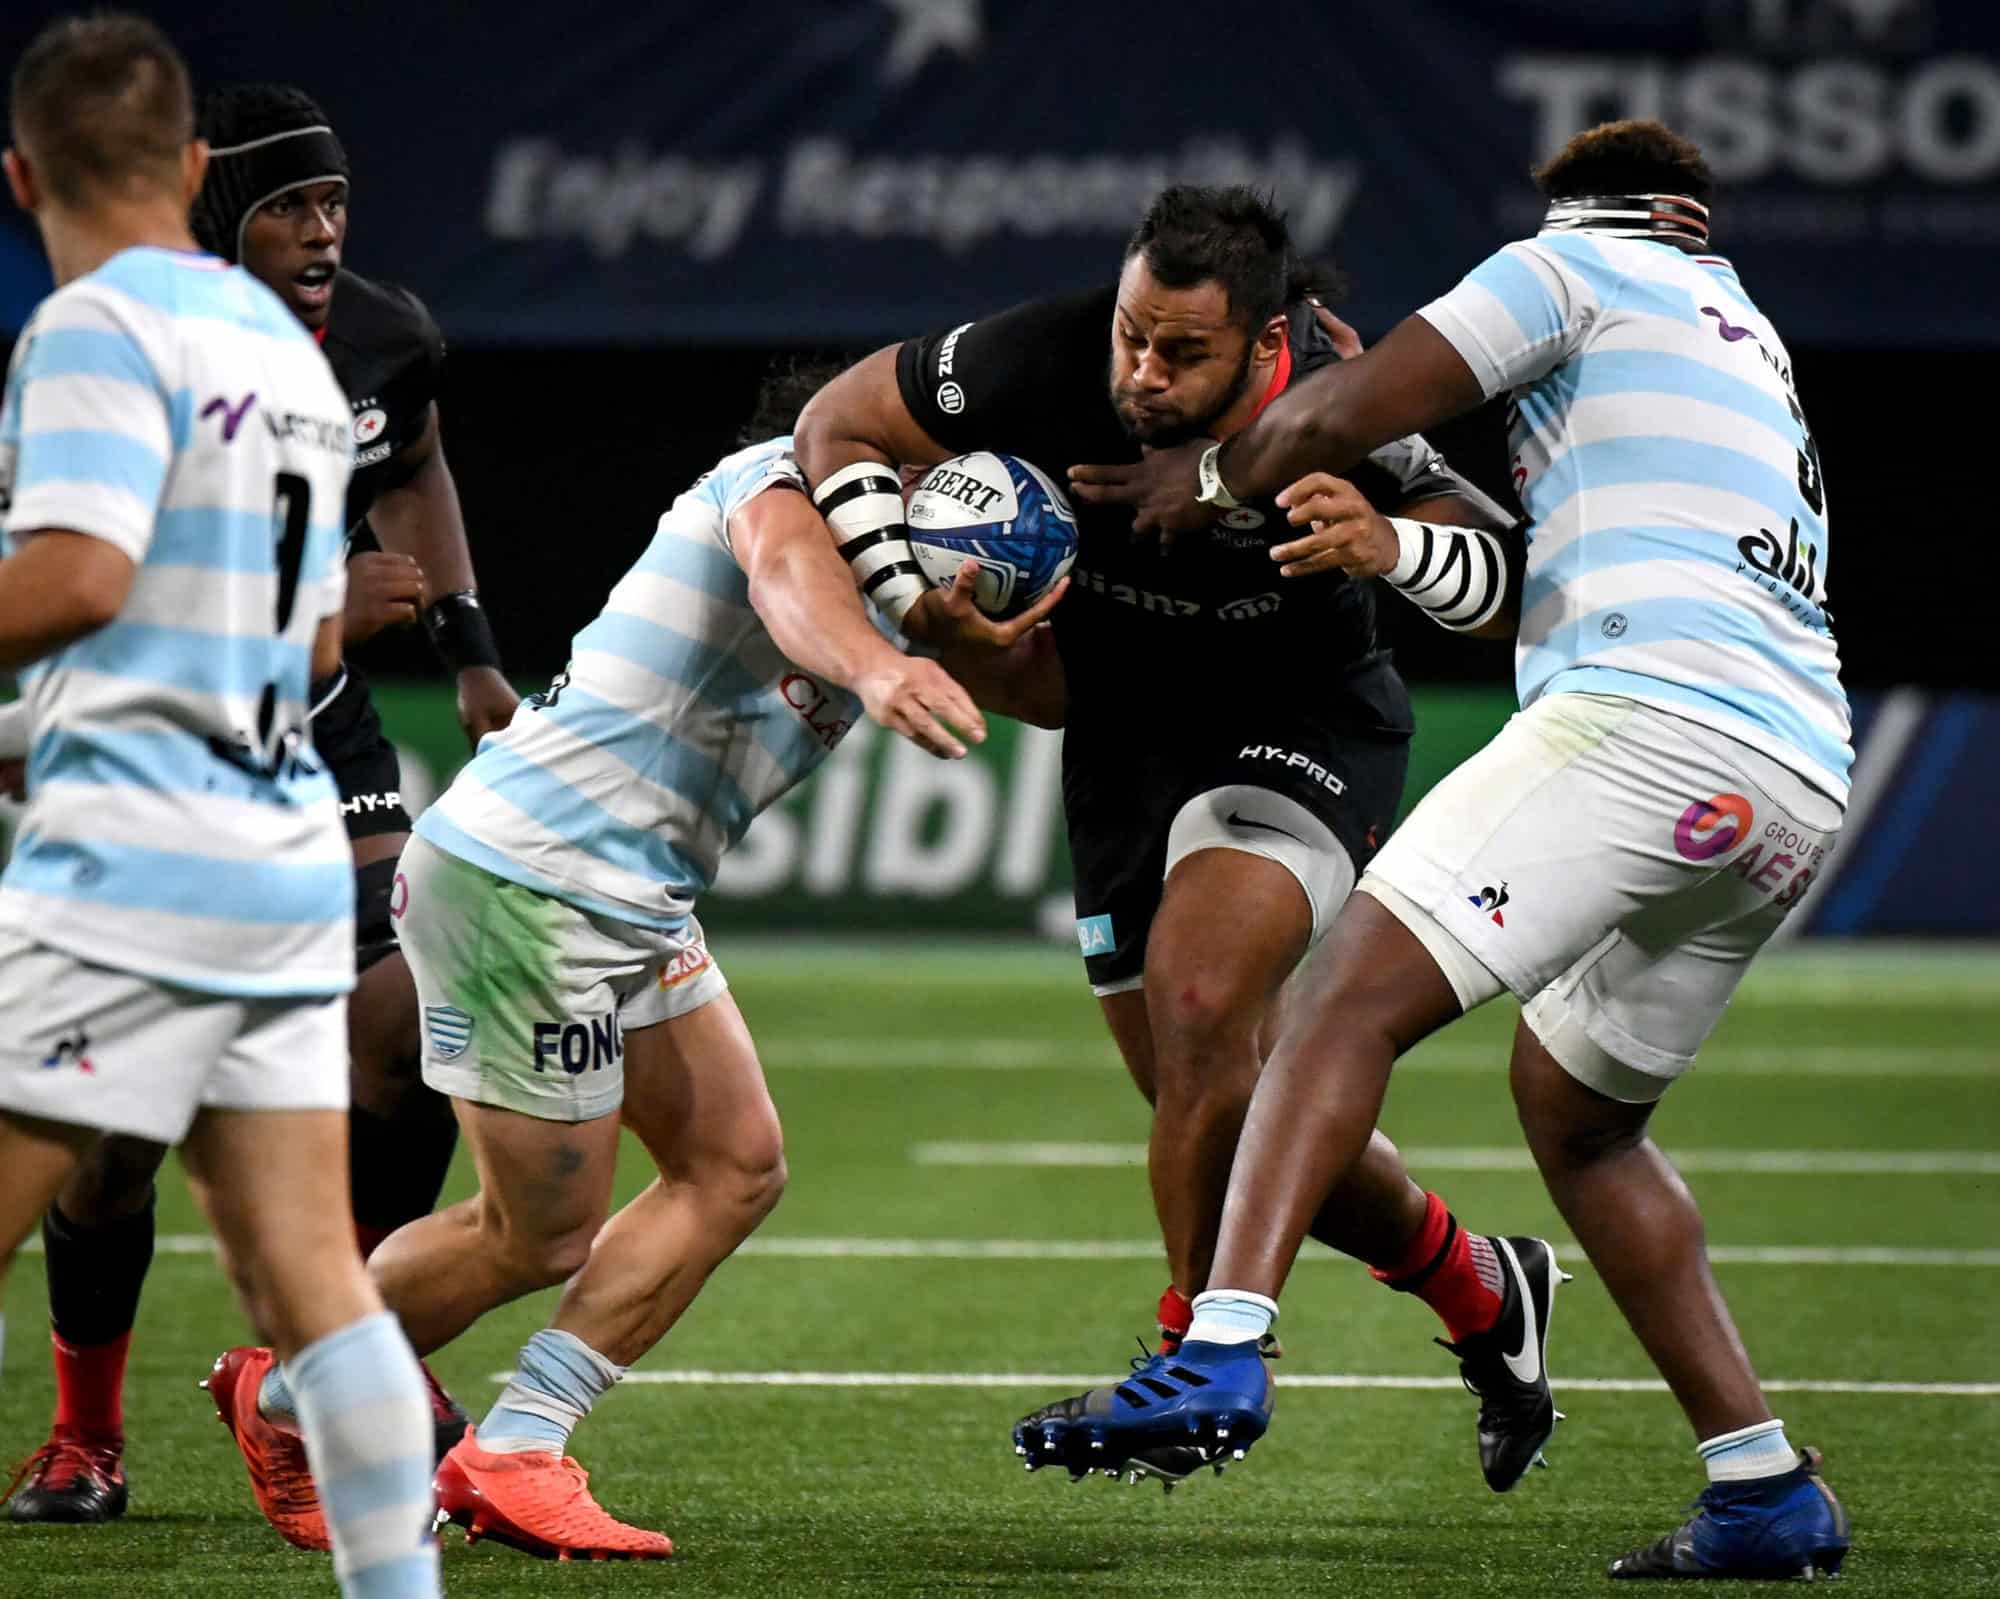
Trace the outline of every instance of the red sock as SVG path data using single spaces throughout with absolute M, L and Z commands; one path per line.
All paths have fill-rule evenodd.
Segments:
M 109 1342 L 92 1345 L 72 1345 L 51 1330 L 51 1339 L 57 1384 L 56 1426 L 93 1438 L 114 1438 L 122 1441 L 122 1385 L 131 1336 L 130 1330 Z
M 356 1221 L 355 1227 L 359 1251 L 364 1262 L 396 1229 L 392 1227 L 376 1227 Z
M 1502 1308 L 1500 1268 L 1495 1252 L 1483 1236 L 1469 1234 L 1457 1222 L 1439 1196 L 1428 1192 L 1425 1221 L 1400 1258 L 1386 1265 L 1371 1267 L 1371 1275 L 1394 1289 L 1415 1294 L 1440 1316 L 1453 1343 L 1492 1328 Z
M 1184 1339 L 1193 1317 L 1193 1309 L 1190 1300 L 1170 1284 L 1158 1302 L 1156 1316 L 1162 1338 L 1177 1343 Z

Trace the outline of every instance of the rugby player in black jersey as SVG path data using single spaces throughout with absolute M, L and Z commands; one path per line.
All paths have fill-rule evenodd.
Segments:
M 198 122 L 212 155 L 193 221 L 204 248 L 244 266 L 274 290 L 318 338 L 351 404 L 356 454 L 346 513 L 351 530 L 370 529 L 383 548 L 350 555 L 345 637 L 350 648 L 390 626 L 423 623 L 456 680 L 459 718 L 472 742 L 509 721 L 518 698 L 501 674 L 492 631 L 480 606 L 456 489 L 441 446 L 437 405 L 444 340 L 422 303 L 405 289 L 371 281 L 342 267 L 349 189 L 348 161 L 321 108 L 297 88 L 255 84 L 206 96 Z M 416 993 L 390 927 L 393 872 L 411 823 L 401 801 L 398 763 L 360 674 L 351 664 L 313 689 L 313 742 L 336 780 L 356 861 L 358 982 L 349 1006 L 352 1089 L 350 1160 L 356 1227 L 364 1255 L 397 1227 L 432 1210 L 450 1162 L 457 1132 L 447 1101 L 421 1084 Z M 58 1404 L 49 1439 L 25 1467 L 9 1511 L 16 1521 L 101 1522 L 124 1511 L 122 1387 L 127 1348 L 154 1241 L 154 1176 L 165 1150 L 139 1139 L 101 1139 L 44 1220 Z M 432 1379 L 440 1452 L 455 1442 L 468 1421 Z
M 1173 1280 L 1158 1306 L 1162 1339 L 1172 1346 L 1207 1278 L 1242 1117 L 1276 1029 L 1284 991 L 1395 820 L 1412 728 L 1408 697 L 1376 635 L 1373 589 L 1334 571 L 1293 571 L 1285 513 L 1268 501 L 1214 504 L 1203 535 L 1173 546 L 1133 538 L 1129 511 L 1077 502 L 1080 544 L 1069 595 L 1050 619 L 1069 687 L 1063 791 L 1086 971 L 1130 1072 L 1154 1108 L 1148 1168 Z M 1158 196 L 1129 242 L 1119 282 L 1081 296 L 1037 301 L 876 352 L 824 389 L 801 418 L 795 448 L 817 499 L 871 597 L 920 637 L 928 608 L 886 464 L 929 464 L 971 448 L 1011 452 L 1057 475 L 1076 464 L 1135 461 L 1149 448 L 1239 431 L 1294 380 L 1339 358 L 1332 334 L 1348 331 L 1306 299 L 1282 216 L 1250 190 L 1177 188 Z M 1461 1229 L 1443 1202 L 1411 1181 L 1393 1145 L 1377 1134 L 1367 1156 L 1319 1215 L 1315 1234 L 1434 1306 L 1481 1399 L 1480 1454 L 1489 1485 L 1510 1489 L 1539 1452 L 1555 1419 L 1545 1376 L 1520 1383 L 1500 1355 L 1541 1332 L 1530 1297 L 1500 1269 L 1493 1241 Z M 1508 518 L 1414 436 L 1381 449 L 1350 476 L 1375 505 L 1400 515 L 1491 527 Z M 1037 1466 L 1040 1434 L 1029 1417 L 1022 1448 Z

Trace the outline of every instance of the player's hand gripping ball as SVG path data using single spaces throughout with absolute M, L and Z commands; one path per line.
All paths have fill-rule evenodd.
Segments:
M 967 557 L 980 565 L 973 598 L 981 611 L 997 620 L 1016 617 L 1042 597 L 1071 569 L 1078 545 L 1075 515 L 1064 493 L 1038 468 L 1013 456 L 981 451 L 955 457 L 926 471 L 910 496 L 906 512 L 910 544 L 933 584 L 948 588 Z

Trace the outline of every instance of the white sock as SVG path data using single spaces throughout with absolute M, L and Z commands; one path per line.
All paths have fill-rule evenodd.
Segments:
M 1698 1452 L 1706 1466 L 1711 1483 L 1753 1480 L 1792 1471 L 1798 1467 L 1798 1454 L 1786 1438 L 1782 1421 L 1775 1419 L 1704 1440 L 1698 1444 Z
M 1278 1312 L 1277 1302 L 1265 1296 L 1248 1292 L 1227 1289 L 1205 1291 L 1192 1300 L 1193 1318 L 1184 1341 L 1234 1344 L 1256 1341 L 1269 1331 Z

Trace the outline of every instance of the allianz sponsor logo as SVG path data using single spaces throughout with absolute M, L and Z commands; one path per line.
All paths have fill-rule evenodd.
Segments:
M 831 134 L 801 138 L 780 159 L 696 157 L 629 139 L 611 149 L 571 147 L 550 136 L 506 140 L 495 152 L 483 214 L 489 235 L 504 241 L 583 241 L 599 258 L 614 259 L 643 244 L 674 248 L 701 262 L 727 257 L 762 219 L 782 238 L 921 242 L 958 252 L 1003 235 L 1038 238 L 1067 233 L 1121 239 L 1154 195 L 1168 183 L 1247 184 L 1277 192 L 1288 207 L 1295 240 L 1308 253 L 1326 246 L 1340 229 L 1361 183 L 1362 167 L 1353 159 L 1321 157 L 1300 135 L 1285 135 L 1261 150 L 1235 133 L 1196 134 L 1175 149 L 1151 152 L 885 153 L 864 151 Z

